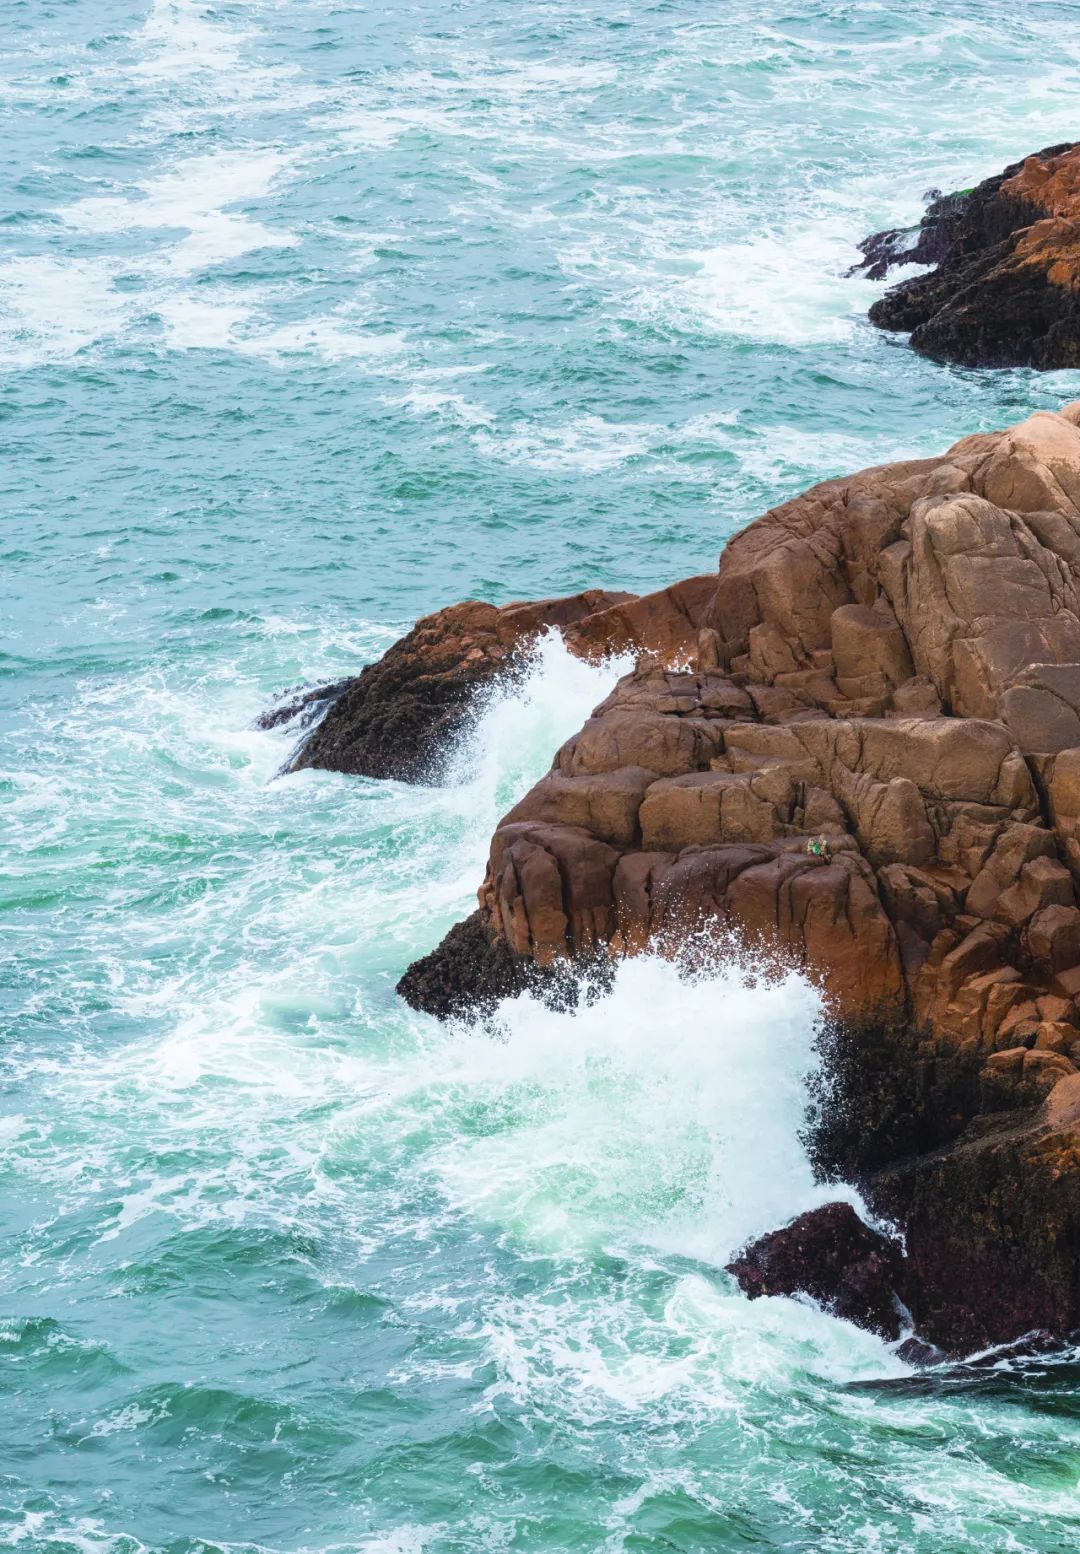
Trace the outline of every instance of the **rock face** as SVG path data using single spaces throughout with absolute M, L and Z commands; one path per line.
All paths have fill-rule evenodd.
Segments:
M 902 1331 L 901 1293 L 904 1282 L 903 1258 L 899 1244 L 866 1226 L 848 1203 L 835 1202 L 803 1214 L 786 1226 L 751 1243 L 727 1268 L 749 1296 L 807 1294 L 838 1316 L 875 1331 L 888 1340 L 898 1340 Z
M 1080 1324 L 1080 1106 L 1064 1105 L 1080 1078 L 1080 404 L 996 434 L 967 437 L 940 458 L 890 466 L 824 484 L 766 514 L 728 544 L 699 622 L 694 662 L 673 667 L 673 654 L 647 654 L 559 752 L 550 771 L 498 826 L 468 937 L 450 938 L 401 984 L 409 1001 L 442 1014 L 520 988 L 525 971 L 685 944 L 694 930 L 734 931 L 761 955 L 801 966 L 821 982 L 832 1017 L 832 1091 L 823 1097 L 816 1144 L 820 1171 L 853 1179 L 904 1228 L 915 1276 L 907 1293 L 919 1332 L 952 1351 Z
M 918 1331 L 956 1355 L 1039 1332 L 1060 1337 L 1075 1337 L 1080 1311 L 1080 1073 L 1035 1076 L 1037 1086 L 1050 1092 L 1041 1106 L 1031 1107 L 1029 1079 L 1015 1053 L 997 1058 L 1013 1070 L 1014 1090 L 1002 1085 L 980 1099 L 983 1107 L 956 1140 L 927 1155 L 887 1166 L 871 1177 L 872 1195 L 877 1211 L 896 1216 L 904 1226 L 908 1251 L 904 1284 Z M 1025 1049 L 1024 1063 L 1053 1056 L 1051 1049 Z
M 679 658 L 692 652 L 699 618 L 712 596 L 714 578 L 692 579 L 656 594 L 646 596 L 590 590 L 570 597 L 496 607 L 482 602 L 466 602 L 425 617 L 377 662 L 364 669 L 358 677 L 308 695 L 331 700 L 328 712 L 292 760 L 289 770 L 313 768 L 412 782 L 438 782 L 442 760 L 465 721 L 478 691 L 521 661 L 521 656 L 545 629 L 559 628 L 570 649 L 588 658 L 645 647 Z M 266 717 L 278 722 L 290 709 Z
M 879 278 L 897 263 L 934 263 L 934 271 L 902 282 L 871 307 L 870 320 L 882 329 L 911 331 L 911 345 L 924 355 L 969 366 L 1031 365 L 1045 370 L 1080 365 L 1080 143 L 1051 147 L 1013 165 L 969 191 L 934 201 L 915 233 L 889 232 L 876 234 L 863 245 L 866 273 Z

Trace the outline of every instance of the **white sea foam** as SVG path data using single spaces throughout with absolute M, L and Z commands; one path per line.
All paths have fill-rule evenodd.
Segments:
M 128 828 L 206 829 L 231 851 L 268 825 L 290 829 L 304 815 L 323 836 L 318 856 L 270 855 L 186 906 L 167 930 L 218 946 L 231 970 L 190 962 L 164 979 L 129 950 L 143 930 L 159 938 L 164 924 L 130 916 L 112 993 L 116 1008 L 163 1033 L 104 1055 L 81 1053 L 49 1081 L 65 1130 L 56 1139 L 19 1136 L 25 1167 L 76 1204 L 109 1195 L 98 1244 L 118 1243 L 147 1217 L 165 1215 L 185 1226 L 265 1220 L 289 1225 L 302 1210 L 288 1185 L 301 1176 L 346 1208 L 324 1159 L 359 1143 L 377 1159 L 394 1157 L 404 1136 L 413 1141 L 403 1180 L 436 1182 L 448 1216 L 468 1215 L 527 1248 L 572 1258 L 607 1255 L 692 1258 L 716 1265 L 747 1238 L 822 1200 L 800 1139 L 819 1008 L 816 993 L 797 976 L 755 986 L 752 971 L 730 958 L 692 975 L 653 955 L 623 963 L 609 992 L 574 1012 L 555 1012 L 528 996 L 506 1002 L 488 1024 L 445 1029 L 400 1007 L 390 1021 L 384 1008 L 360 1044 L 338 1039 L 365 1011 L 355 1007 L 355 965 L 381 954 L 406 922 L 422 948 L 469 906 L 494 824 L 544 768 L 560 740 L 577 728 L 626 664 L 589 665 L 571 656 L 556 633 L 547 635 L 525 676 L 490 691 L 454 757 L 446 787 L 379 786 L 312 772 L 268 785 L 288 736 L 250 729 L 251 691 L 233 675 L 184 691 L 152 677 L 89 690 L 62 733 L 96 752 L 102 719 L 110 725 L 108 795 L 83 804 L 129 804 Z M 116 1177 L 114 1162 L 135 1104 L 149 1160 L 182 1132 L 190 1161 L 183 1168 Z M 245 953 L 250 936 L 288 947 L 275 963 Z M 141 788 L 137 774 L 160 768 L 170 779 L 161 794 Z M 373 853 L 369 836 L 390 826 L 402 847 Z M 219 795 L 212 816 L 195 821 L 207 780 Z M 333 1129 L 312 1131 L 302 1118 L 330 1106 Z M 73 1119 L 93 1116 L 93 1129 L 72 1146 Z M 639 1387 L 666 1387 L 663 1377 L 641 1377 Z M 187 772 L 188 797 L 175 789 L 179 772 Z
M 723 332 L 794 345 L 844 340 L 861 324 L 868 306 L 880 289 L 869 282 L 845 279 L 844 271 L 859 258 L 848 230 L 831 231 L 820 220 L 813 225 L 726 243 L 688 255 L 699 266 L 697 273 L 686 280 L 673 300 L 687 304 L 701 319 Z
M 164 325 L 166 345 L 175 350 L 212 349 L 260 359 L 282 367 L 295 357 L 311 357 L 325 362 L 362 361 L 369 374 L 391 369 L 406 344 L 403 335 L 363 327 L 363 320 L 354 305 L 284 325 L 269 324 L 266 317 L 269 300 L 262 288 L 246 287 L 238 295 L 232 288 L 200 288 L 197 293 L 179 292 L 160 295 L 154 310 Z
M 168 344 L 174 349 L 207 349 L 226 350 L 235 348 L 238 333 L 253 315 L 250 305 L 230 297 L 178 295 L 165 297 L 157 303 L 156 310 L 165 327 Z
M 274 360 L 300 355 L 314 355 L 326 361 L 363 359 L 370 370 L 378 368 L 381 361 L 397 356 L 405 347 L 405 336 L 400 332 L 363 329 L 354 308 L 346 306 L 327 314 L 292 323 L 262 329 L 231 340 L 235 349 L 246 354 Z
M 617 66 L 605 61 L 574 63 L 553 58 L 537 60 L 520 60 L 452 47 L 443 51 L 440 70 L 404 70 L 398 78 L 398 88 L 404 92 L 421 91 L 427 96 L 472 99 L 493 97 L 586 92 L 617 81 Z
M 387 399 L 391 405 L 403 408 L 418 416 L 433 415 L 467 428 L 492 425 L 494 417 L 488 411 L 468 400 L 465 396 L 442 389 L 417 384 L 402 396 Z
M 239 212 L 225 210 L 227 206 L 265 197 L 294 159 L 273 147 L 224 152 L 191 157 L 134 186 L 130 194 L 88 197 L 58 212 L 71 227 L 87 232 L 120 234 L 139 229 L 188 231 L 183 240 L 169 243 L 155 259 L 172 273 L 185 274 L 237 257 L 253 249 L 294 246 L 297 240 L 292 233 L 272 228 Z
M 405 135 L 415 131 L 446 140 L 459 139 L 480 140 L 484 138 L 483 126 L 463 119 L 437 104 L 410 103 L 396 91 L 392 101 L 378 104 L 361 101 L 342 109 L 313 116 L 311 128 L 350 152 L 370 152 L 386 150 Z
M 455 803 L 459 798 L 472 808 L 471 831 L 483 849 L 502 812 L 518 800 L 547 768 L 558 746 L 575 732 L 633 664 L 633 654 L 618 655 L 596 664 L 571 655 L 558 631 L 548 631 L 539 636 L 525 673 L 510 681 L 498 681 L 477 699 L 475 718 L 461 738 L 449 766 L 454 785 L 447 792 Z
M 142 30 L 142 40 L 147 49 L 146 56 L 135 66 L 136 74 L 171 81 L 178 77 L 208 73 L 223 75 L 237 71 L 244 61 L 243 49 L 249 34 L 214 17 L 215 7 L 202 0 L 153 0 Z
M 130 309 L 130 301 L 112 288 L 114 266 L 106 259 L 15 256 L 0 263 L 0 362 L 10 367 L 28 367 L 72 357 L 104 337 L 120 330 Z
M 595 1240 L 609 1250 L 643 1241 L 664 1251 L 720 1262 L 750 1237 L 824 1200 L 825 1190 L 815 1185 L 800 1133 L 805 1121 L 806 1082 L 816 1066 L 814 1039 L 821 1007 L 809 984 L 793 974 L 776 983 L 756 985 L 735 959 L 721 960 L 710 973 L 686 974 L 666 959 L 649 956 L 621 964 L 610 992 L 574 1012 L 558 1014 L 528 995 L 505 1004 L 494 1022 L 499 1041 L 483 1030 L 461 1036 L 444 1058 L 447 1089 L 475 1090 L 475 1099 L 514 1116 L 514 1126 L 478 1138 L 464 1131 L 441 1155 L 439 1171 L 452 1197 L 552 1248 Z
M 612 422 L 591 413 L 557 425 L 521 423 L 504 434 L 481 430 L 474 434 L 474 444 L 483 455 L 497 462 L 526 465 L 538 470 L 575 470 L 585 473 L 600 473 L 648 452 L 652 441 L 660 429 L 651 425 Z

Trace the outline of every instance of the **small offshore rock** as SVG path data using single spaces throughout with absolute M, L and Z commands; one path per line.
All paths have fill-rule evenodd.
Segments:
M 913 1334 L 903 1341 L 896 1350 L 897 1357 L 905 1363 L 920 1369 L 941 1365 L 949 1360 L 949 1355 L 939 1347 Z

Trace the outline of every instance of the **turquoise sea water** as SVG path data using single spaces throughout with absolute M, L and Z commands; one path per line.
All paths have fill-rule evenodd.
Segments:
M 598 584 L 646 589 L 713 566 L 722 541 L 761 509 L 819 478 L 951 441 L 1080 395 L 1080 375 L 958 372 L 923 362 L 863 321 L 876 287 L 842 277 L 866 231 L 917 216 L 925 188 L 964 186 L 1027 150 L 1076 135 L 1080 61 L 1075 6 L 1045 2 L 478 0 L 358 5 L 315 0 L 0 0 L 2 55 L 0 869 L 0 1542 L 39 1552 L 604 1550 L 1041 1551 L 1073 1549 L 1080 1534 L 1080 1369 L 1072 1362 L 918 1379 L 875 1339 L 794 1301 L 746 1302 L 720 1269 L 739 1242 L 816 1200 L 799 1135 L 817 1005 L 803 984 L 750 991 L 733 967 L 691 986 L 650 960 L 625 968 L 608 998 L 576 1018 L 516 1003 L 488 1030 L 445 1030 L 397 1003 L 396 976 L 470 906 L 492 826 L 615 678 L 546 644 L 523 690 L 484 705 L 447 789 L 413 789 L 312 773 L 276 780 L 290 737 L 253 729 L 255 715 L 283 687 L 353 671 L 422 612 L 469 594 L 504 600 Z

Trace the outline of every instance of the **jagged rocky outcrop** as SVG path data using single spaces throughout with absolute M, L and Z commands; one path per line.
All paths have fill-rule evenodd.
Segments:
M 726 1268 L 752 1299 L 765 1295 L 807 1295 L 839 1316 L 896 1341 L 902 1334 L 905 1314 L 902 1297 L 905 1281 L 904 1257 L 899 1242 L 867 1226 L 849 1203 L 837 1201 L 804 1213 L 785 1226 L 760 1237 L 743 1250 Z
M 896 285 L 870 309 L 870 321 L 886 330 L 911 331 L 911 345 L 926 356 L 970 366 L 1029 365 L 1046 370 L 1080 365 L 1080 142 L 1049 147 L 969 190 L 935 199 L 918 229 L 874 234 L 863 246 L 865 273 L 878 279 L 896 264 L 929 263 L 937 268 Z
M 477 600 L 454 605 L 422 619 L 378 661 L 355 677 L 314 691 L 265 716 L 271 725 L 309 706 L 329 702 L 328 711 L 291 761 L 290 770 L 313 768 L 412 782 L 438 782 L 444 758 L 475 704 L 476 692 L 514 668 L 543 631 L 558 628 L 570 649 L 587 657 L 646 647 L 676 659 L 692 652 L 699 620 L 712 595 L 713 579 L 700 577 L 648 596 L 592 590 L 564 598 L 513 603 L 500 608 Z
M 328 706 L 344 693 L 352 682 L 351 677 L 315 686 L 299 686 L 282 692 L 271 706 L 256 718 L 255 727 L 265 730 L 292 725 L 299 731 L 309 728 L 323 716 Z
M 939 190 L 928 191 L 924 198 L 929 201 L 926 212 L 918 225 L 908 228 L 887 229 L 871 235 L 859 246 L 863 258 L 846 273 L 850 275 L 861 274 L 875 280 L 884 278 L 892 268 L 902 265 L 937 265 L 945 260 L 958 237 L 964 214 L 975 191 L 971 189 L 944 194 Z
M 820 1173 L 858 1181 L 874 1207 L 902 1226 L 910 1255 L 907 1297 L 919 1332 L 952 1352 L 1010 1339 L 1036 1326 L 1058 1333 L 1080 1325 L 1080 446 L 1080 404 L 998 433 L 967 437 L 941 457 L 883 467 L 821 485 L 766 514 L 728 543 L 698 624 L 694 661 L 648 652 L 556 756 L 552 769 L 496 828 L 476 919 L 434 951 L 401 985 L 412 1003 L 445 1014 L 520 988 L 525 972 L 685 944 L 696 930 L 736 933 L 762 956 L 800 965 L 820 980 L 831 1013 L 830 1092 L 824 1095 L 815 1139 Z

